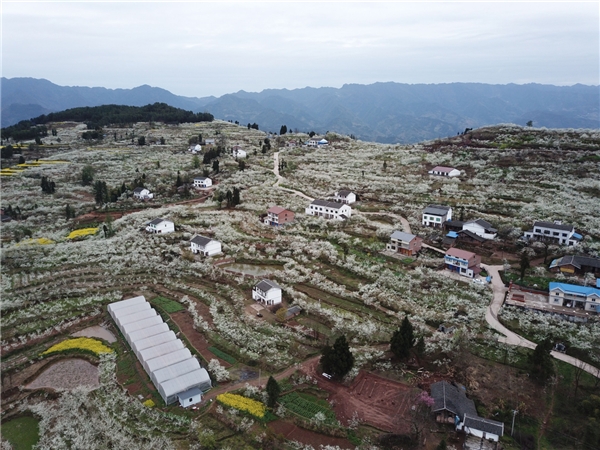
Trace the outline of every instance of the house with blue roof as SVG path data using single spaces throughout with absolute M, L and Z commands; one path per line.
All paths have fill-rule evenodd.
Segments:
M 565 283 L 551 282 L 549 285 L 549 303 L 553 305 L 575 308 L 591 312 L 600 313 L 600 289 L 596 287 L 575 285 Z

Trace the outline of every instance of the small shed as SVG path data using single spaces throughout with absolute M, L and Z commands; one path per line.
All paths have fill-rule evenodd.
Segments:
M 188 407 L 201 402 L 202 396 L 202 391 L 196 387 L 183 392 L 182 392 L 177 395 L 179 402 L 180 406 L 184 407 Z

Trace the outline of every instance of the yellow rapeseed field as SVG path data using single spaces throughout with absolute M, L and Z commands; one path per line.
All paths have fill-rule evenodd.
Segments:
M 263 418 L 265 414 L 266 409 L 264 404 L 260 402 L 251 399 L 237 394 L 225 393 L 217 396 L 217 401 L 227 406 L 229 406 L 242 411 L 245 411 L 258 418 Z
M 30 244 L 45 245 L 53 244 L 55 242 L 51 240 L 46 238 L 34 238 L 36 239 L 31 238 L 33 239 L 28 239 L 20 242 L 16 245 L 26 245 Z
M 143 405 L 149 408 L 151 408 L 155 406 L 155 402 L 151 399 L 149 399 L 145 401 L 144 400 Z
M 82 338 L 67 339 L 51 347 L 42 353 L 42 355 L 73 349 L 78 349 L 90 351 L 97 355 L 103 353 L 110 353 L 114 351 L 111 348 L 105 345 L 100 341 L 96 339 L 82 337 Z
M 73 239 L 79 237 L 96 234 L 98 230 L 98 228 L 82 228 L 84 229 L 80 229 L 72 231 L 67 237 L 67 239 Z

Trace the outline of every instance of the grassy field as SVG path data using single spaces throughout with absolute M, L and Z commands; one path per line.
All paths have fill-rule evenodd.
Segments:
M 38 425 L 39 421 L 33 417 L 29 416 L 22 416 L 3 423 L 1 431 L 2 437 L 10 442 L 14 450 L 30 450 L 36 445 L 39 439 L 39 429 Z

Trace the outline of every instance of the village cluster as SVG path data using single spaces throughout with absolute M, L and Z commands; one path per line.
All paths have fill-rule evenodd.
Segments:
M 547 286 L 522 288 L 511 280 L 503 305 L 528 320 L 532 313 L 565 321 L 565 334 L 580 323 L 594 325 L 600 312 L 600 259 L 579 251 L 595 232 L 576 220 L 577 227 L 533 211 L 521 225 L 508 237 L 494 217 L 474 207 L 463 221 L 463 209 L 450 199 L 461 191 L 460 181 L 469 177 L 445 155 L 406 152 L 398 159 L 408 168 L 406 195 L 420 194 L 419 200 L 401 206 L 392 195 L 399 182 L 393 173 L 368 176 L 377 170 L 388 171 L 388 156 L 398 149 L 375 150 L 363 160 L 373 164 L 364 171 L 362 161 L 353 168 L 356 182 L 348 177 L 330 184 L 325 152 L 345 148 L 336 134 L 280 140 L 277 153 L 259 152 L 265 135 L 251 134 L 252 146 L 234 130 L 219 171 L 188 163 L 218 145 L 227 127 L 220 123 L 215 136 L 190 145 L 185 135 L 179 148 L 163 160 L 146 159 L 127 170 L 152 181 L 120 197 L 117 219 L 104 219 L 109 208 L 95 204 L 92 216 L 99 233 L 77 240 L 57 239 L 58 231 L 45 249 L 39 235 L 7 244 L 15 271 L 2 282 L 10 315 L 3 321 L 11 332 L 3 341 L 3 352 L 14 352 L 55 339 L 71 327 L 81 328 L 106 316 L 105 329 L 115 329 L 139 374 L 120 368 L 119 387 L 147 376 L 150 387 L 131 387 L 137 403 L 162 400 L 161 409 L 180 404 L 189 417 L 215 399 L 219 407 L 213 415 L 239 433 L 250 433 L 259 448 L 264 437 L 257 432 L 261 412 L 245 413 L 265 403 L 265 372 L 282 375 L 289 397 L 297 385 L 338 393 L 329 407 L 345 402 L 355 408 L 355 416 L 338 405 L 332 419 L 321 412 L 301 423 L 308 428 L 329 431 L 349 425 L 351 437 L 358 424 L 384 417 L 381 430 L 404 432 L 420 400 L 401 396 L 400 389 L 421 390 L 430 417 L 445 428 L 476 437 L 478 448 L 493 448 L 506 433 L 507 420 L 480 408 L 472 398 L 489 389 L 482 381 L 455 383 L 449 356 L 457 347 L 488 345 L 496 360 L 515 361 L 519 355 L 498 339 L 486 324 L 486 310 L 501 278 L 484 263 L 502 261 L 504 241 L 553 256 L 539 267 L 556 277 Z M 339 336 L 347 337 L 356 365 L 343 383 L 319 367 L 317 353 Z M 399 363 L 389 358 L 390 340 L 401 320 L 410 317 L 423 349 Z M 134 160 L 139 149 L 131 145 L 130 153 L 87 149 L 95 157 L 108 159 L 118 167 Z M 241 207 L 228 204 L 224 209 L 216 197 L 239 185 L 242 193 Z M 52 278 L 61 281 L 58 293 L 47 291 L 48 266 L 65 263 Z M 173 176 L 184 170 L 191 195 L 184 197 L 173 186 Z M 421 367 L 424 354 L 435 355 L 433 364 L 446 373 L 437 378 Z M 271 410 L 272 419 L 287 417 L 297 405 L 290 400 Z M 88 155 L 71 149 L 65 158 L 72 163 L 87 164 Z M 317 155 L 309 163 L 323 166 L 323 172 L 309 169 L 294 175 L 297 166 L 307 163 L 312 151 Z M 237 263 L 257 266 L 262 271 L 244 273 L 227 267 Z M 60 317 L 60 323 L 45 324 L 35 308 L 41 305 L 42 316 Z M 384 389 L 386 370 L 395 377 L 388 394 Z M 239 398 L 217 398 L 217 392 L 235 391 Z M 208 133 L 207 128 L 188 127 L 188 134 Z M 112 360 L 103 355 L 100 367 L 109 367 Z M 512 275 L 519 262 L 512 249 Z M 7 361 L 16 367 L 23 362 L 16 357 Z M 431 192 L 416 183 L 425 178 Z M 56 420 L 47 419 L 43 426 L 51 429 Z M 410 373 L 410 387 L 400 375 Z M 86 194 L 79 185 L 73 197 Z M 359 408 L 368 404 L 372 417 Z M 91 297 L 87 283 L 99 292 Z M 107 288 L 101 283 L 119 279 Z M 594 334 L 594 326 L 580 332 Z M 509 170 L 496 176 L 509 177 Z M 511 264 L 504 258 L 506 272 Z

